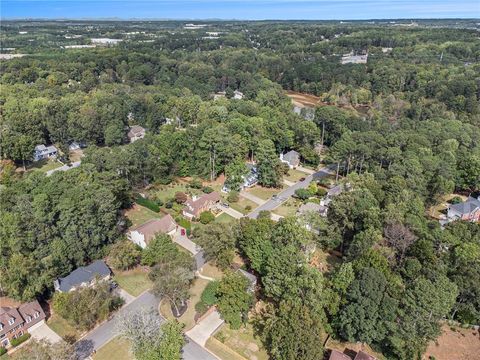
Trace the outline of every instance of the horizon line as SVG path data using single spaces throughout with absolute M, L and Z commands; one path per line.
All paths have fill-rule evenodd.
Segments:
M 247 19 L 225 18 L 155 18 L 133 17 L 129 18 L 119 17 L 82 17 L 78 18 L 74 17 L 52 17 L 54 18 L 42 17 L 37 18 L 31 17 L 4 17 L 0 16 L 0 20 L 7 21 L 33 21 L 84 21 L 82 20 L 103 21 L 348 21 L 352 22 L 367 21 L 417 20 L 480 20 L 480 17 L 409 17 L 387 18 L 375 18 L 353 19 L 342 18 L 334 19 L 303 19 L 299 18 L 285 19 L 252 19 L 254 18 Z

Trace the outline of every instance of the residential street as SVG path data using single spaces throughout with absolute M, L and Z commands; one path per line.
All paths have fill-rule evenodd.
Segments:
M 260 211 L 264 210 L 271 211 L 278 207 L 295 193 L 295 190 L 302 188 L 306 188 L 314 180 L 318 180 L 325 177 L 329 175 L 329 167 L 325 167 L 312 174 L 307 176 L 304 181 L 298 182 L 286 189 L 279 193 L 275 199 L 271 199 L 254 209 L 250 214 L 246 215 L 251 218 L 257 218 Z
M 94 350 L 97 350 L 118 335 L 116 328 L 116 320 L 121 313 L 135 311 L 142 308 L 152 308 L 156 310 L 158 309 L 159 299 L 149 292 L 145 292 L 130 303 L 121 309 L 108 321 L 93 330 L 75 344 L 80 360 L 87 359 Z M 184 348 L 183 357 L 186 360 L 217 360 L 214 356 L 202 347 L 187 337 L 187 343 Z M 165 319 L 161 318 L 163 322 Z

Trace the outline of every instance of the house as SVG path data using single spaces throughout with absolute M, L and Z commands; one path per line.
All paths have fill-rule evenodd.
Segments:
M 357 64 L 366 64 L 368 60 L 368 53 L 363 55 L 353 55 L 353 52 L 352 52 L 348 54 L 344 54 L 341 59 L 341 64 L 350 64 L 348 63 Z
M 5 347 L 9 346 L 12 339 L 15 339 L 32 330 L 37 328 L 43 324 L 46 317 L 44 312 L 37 300 L 31 302 L 22 304 L 18 307 L 10 307 L 4 306 L 0 307 L 0 346 Z
M 128 239 L 138 245 L 142 248 L 146 248 L 150 241 L 158 234 L 167 234 L 172 236 L 176 233 L 177 225 L 172 216 L 169 214 L 159 219 L 153 219 L 129 231 L 127 235 Z
M 324 217 L 327 215 L 328 207 L 322 204 L 318 204 L 310 202 L 301 205 L 297 212 L 297 215 L 304 215 L 311 212 L 317 213 Z
M 45 159 L 52 158 L 56 158 L 58 154 L 58 149 L 54 146 L 53 145 L 47 146 L 41 144 L 36 146 L 35 147 L 33 157 L 34 161 L 39 161 Z
M 243 99 L 244 95 L 243 93 L 237 90 L 234 91 L 233 99 L 239 99 L 239 100 Z
M 137 140 L 141 139 L 145 137 L 146 130 L 143 127 L 136 125 L 132 126 L 131 126 L 127 136 L 129 139 L 130 143 L 132 143 Z
M 354 359 L 355 360 L 378 360 L 373 356 L 371 355 L 360 350 L 361 351 L 358 351 Z
M 223 98 L 225 98 L 226 94 L 225 90 L 220 92 L 216 92 L 218 93 L 213 94 L 213 100 L 217 100 Z
M 243 189 L 252 187 L 258 183 L 258 173 L 257 168 L 254 164 L 247 163 L 246 165 L 249 171 L 248 175 L 242 176 L 242 177 L 244 181 L 242 185 L 240 186 L 240 190 L 244 190 Z M 228 193 L 231 189 L 227 186 L 225 184 L 222 188 L 222 192 Z
M 78 150 L 86 147 L 86 143 L 82 142 L 79 142 L 73 141 L 74 142 L 70 143 L 69 148 L 70 151 Z
M 477 198 L 469 196 L 467 200 L 461 203 L 449 205 L 447 213 L 447 218 L 449 222 L 457 220 L 473 221 L 480 221 L 480 196 Z
M 247 290 L 252 293 L 255 291 L 255 288 L 257 284 L 257 277 L 254 275 L 242 269 L 240 269 L 236 270 L 247 279 L 249 283 L 248 289 Z
M 292 169 L 297 167 L 300 163 L 300 154 L 294 150 L 292 150 L 284 154 L 280 154 L 280 160 L 285 163 Z
M 353 359 L 349 356 L 337 350 L 331 350 L 330 357 L 329 355 L 329 360 L 351 360 Z
M 222 200 L 218 192 L 214 192 L 207 194 L 205 194 L 198 198 L 193 198 L 186 201 L 185 206 L 183 210 L 183 215 L 189 219 L 198 218 L 202 212 L 211 210 Z
M 111 276 L 111 271 L 105 263 L 105 262 L 101 260 L 97 260 L 87 266 L 78 268 L 65 277 L 56 279 L 54 283 L 55 290 L 61 292 L 66 292 L 73 291 L 79 288 L 94 285 L 96 282 L 97 277 L 102 281 L 109 280 Z

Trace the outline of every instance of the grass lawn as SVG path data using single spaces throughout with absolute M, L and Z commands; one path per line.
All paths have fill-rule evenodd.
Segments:
M 230 205 L 233 209 L 238 211 L 245 215 L 249 213 L 258 206 L 257 204 L 252 201 L 241 196 L 239 196 L 239 201 L 234 203 L 229 203 Z M 246 206 L 250 206 L 250 210 L 246 210 Z
M 301 179 L 299 178 L 304 178 L 309 175 L 305 173 L 295 169 L 289 169 L 288 174 L 289 175 L 284 176 L 284 180 L 285 179 L 292 182 L 297 182 Z
M 53 159 L 45 159 L 34 163 L 27 168 L 28 171 L 38 171 L 46 173 L 47 171 L 55 169 L 59 167 L 63 166 L 63 164 Z
M 93 360 L 134 360 L 134 358 L 130 351 L 130 345 L 129 341 L 120 337 L 116 337 L 110 341 L 99 349 L 95 355 L 93 356 Z
M 225 325 L 213 336 L 218 340 L 231 349 L 242 356 L 247 359 L 266 360 L 268 359 L 268 355 L 263 347 L 260 340 L 255 336 L 251 325 L 247 324 L 246 326 L 238 330 L 232 330 L 229 325 Z
M 198 195 L 204 193 L 199 189 L 189 188 L 187 183 L 174 183 L 166 185 L 160 185 L 156 187 L 154 194 L 155 198 L 162 200 L 164 203 L 173 198 L 174 198 L 176 192 L 183 192 L 189 194 L 193 194 Z
M 291 216 L 295 216 L 296 213 L 298 209 L 302 204 L 300 200 L 292 198 L 291 198 L 277 208 L 273 210 L 273 213 L 284 217 Z
M 264 200 L 269 200 L 273 195 L 278 194 L 281 190 L 282 192 L 283 188 L 267 188 L 256 185 L 256 186 L 246 190 L 246 192 L 248 192 L 255 196 L 256 196 Z
M 226 213 L 222 213 L 222 214 L 218 216 L 215 218 L 215 222 L 222 223 L 230 223 L 236 220 L 235 219 L 235 218 Z
M 147 273 L 139 268 L 135 269 L 122 272 L 117 272 L 114 277 L 114 279 L 119 285 L 123 289 L 133 296 L 138 296 L 146 290 L 150 289 L 152 285 L 151 281 L 147 278 Z
M 195 324 L 195 313 L 196 315 L 195 305 L 200 299 L 201 294 L 209 282 L 210 281 L 199 278 L 196 278 L 194 281 L 192 286 L 189 291 L 190 295 L 191 295 L 188 301 L 188 307 L 184 314 L 177 319 L 181 323 L 185 324 L 184 330 L 187 331 L 192 328 Z M 169 319 L 174 319 L 173 315 L 171 311 L 170 303 L 166 300 L 162 300 L 160 311 L 165 317 Z
M 57 314 L 53 313 L 51 317 L 48 319 L 47 323 L 50 328 L 60 336 L 63 338 L 73 336 L 78 339 L 82 333 L 71 325 L 63 318 Z
M 203 266 L 201 273 L 204 277 L 205 276 L 218 280 L 222 278 L 223 276 L 223 272 L 210 261 Z
M 220 341 L 213 337 L 210 337 L 207 341 L 205 347 L 213 353 L 219 358 L 222 360 L 245 360 L 245 358 L 241 356 L 237 353 L 224 344 L 220 342 Z
M 153 211 L 145 207 L 141 206 L 137 204 L 134 204 L 133 207 L 126 211 L 125 215 L 132 223 L 132 227 L 138 226 L 152 219 L 161 218 L 162 214 Z

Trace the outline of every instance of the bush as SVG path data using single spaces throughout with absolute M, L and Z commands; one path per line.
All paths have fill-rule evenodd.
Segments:
M 252 206 L 248 205 L 245 207 L 245 211 L 249 211 L 248 212 L 252 210 Z
M 165 206 L 167 209 L 171 209 L 173 206 L 173 202 L 171 201 L 167 201 L 165 205 Z
M 124 240 L 116 243 L 111 247 L 109 252 L 108 261 L 109 265 L 115 269 L 124 270 L 128 269 L 138 264 L 140 260 L 141 255 L 141 251 L 139 247 L 131 241 Z
M 145 207 L 155 212 L 159 212 L 160 211 L 160 207 L 153 201 L 146 198 L 141 197 L 143 196 L 138 195 L 135 201 L 137 204 Z
M 192 179 L 189 184 L 191 188 L 197 189 L 201 189 L 202 187 L 202 182 L 198 179 L 194 178 L 196 179 Z
M 208 186 L 204 187 L 203 186 L 202 191 L 207 194 L 208 194 L 213 192 L 214 190 L 214 189 Z
M 294 196 L 299 199 L 304 200 L 305 200 L 311 197 L 312 194 L 307 190 L 305 189 L 296 189 L 295 192 Z
M 195 306 L 195 310 L 200 316 L 206 313 L 206 311 L 209 309 L 208 305 L 207 305 L 201 301 L 198 301 Z
M 267 210 L 261 210 L 258 215 L 257 218 L 258 219 L 271 219 L 271 212 Z
M 213 281 L 208 283 L 208 284 L 203 291 L 201 295 L 201 301 L 208 306 L 212 306 L 216 304 L 217 302 L 217 292 L 219 284 L 219 282 L 217 281 Z
M 0 356 L 1 356 L 7 353 L 7 351 L 4 347 L 0 347 Z
M 155 199 L 154 201 L 156 205 L 160 207 L 164 205 L 164 202 L 160 199 Z
M 30 333 L 26 333 L 21 336 L 15 339 L 12 339 L 10 342 L 13 347 L 15 347 L 28 340 L 31 336 L 31 334 Z
M 175 201 L 179 204 L 183 204 L 188 200 L 188 196 L 183 192 L 176 192 L 175 195 Z
M 317 187 L 316 195 L 320 197 L 324 197 L 327 193 L 327 192 L 328 191 L 323 188 L 319 187 L 318 189 Z
M 207 224 L 215 220 L 215 217 L 213 213 L 209 211 L 205 211 L 200 214 L 200 216 L 199 221 L 203 224 Z
M 239 195 L 238 191 L 231 191 L 226 199 L 230 202 L 234 203 L 239 201 Z
M 462 203 L 463 201 L 461 197 L 457 196 L 454 197 L 448 201 L 451 204 L 455 204 Z

